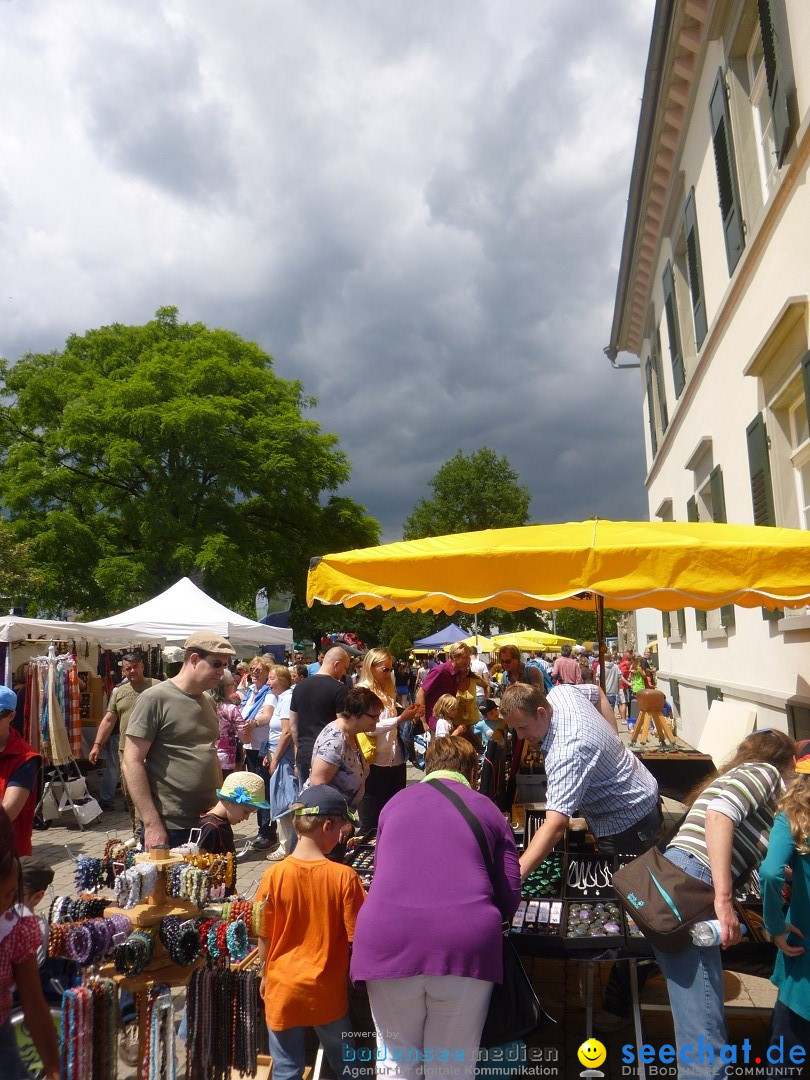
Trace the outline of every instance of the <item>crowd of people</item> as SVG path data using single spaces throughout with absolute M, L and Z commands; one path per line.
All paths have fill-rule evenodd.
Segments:
M 164 682 L 144 679 L 142 656 L 129 653 L 93 746 L 119 774 L 138 838 L 145 849 L 180 846 L 194 836 L 205 851 L 235 851 L 233 827 L 257 812 L 256 850 L 271 849 L 258 897 L 266 904 L 260 940 L 265 1007 L 276 1076 L 285 1080 L 302 1075 L 305 1028 L 314 1026 L 337 1077 L 350 1075 L 344 1048 L 352 1045 L 345 975 L 366 983 L 378 1041 L 378 1075 L 409 1077 L 433 1074 L 424 1052 L 450 1048 L 467 1074 L 475 1060 L 493 984 L 501 981 L 500 927 L 517 909 L 522 881 L 548 856 L 577 814 L 585 817 L 602 855 L 638 856 L 662 841 L 663 821 L 658 783 L 618 735 L 632 694 L 655 683 L 650 657 L 607 655 L 602 692 L 596 658 L 565 648 L 553 662 L 504 645 L 488 666 L 463 642 L 418 664 L 372 648 L 356 663 L 340 645 L 324 650 L 313 667 L 295 655 L 281 665 L 262 655 L 238 664 L 233 646 L 218 634 L 201 632 L 187 639 L 175 674 Z M 733 887 L 760 864 L 765 923 L 779 950 L 774 980 L 780 988 L 771 1037 L 786 1048 L 810 1041 L 810 972 L 803 942 L 810 918 L 810 745 L 796 745 L 783 731 L 765 730 L 746 737 L 720 772 L 688 799 L 688 811 L 664 852 L 672 863 L 713 886 L 720 941 L 656 956 L 669 988 L 678 1051 L 699 1043 L 713 1050 L 712 1062 L 681 1068 L 681 1075 L 723 1076 L 720 1048 L 725 1044 L 721 950 L 739 941 L 740 927 L 733 905 Z M 516 762 L 525 746 L 542 752 L 547 781 L 545 819 L 520 855 L 504 813 L 479 782 L 486 749 L 508 740 Z M 21 812 L 33 795 L 31 759 L 8 732 L 15 705 L 13 690 L 0 687 L 0 775 L 6 847 L 30 855 L 30 831 Z M 368 897 L 336 854 L 356 828 L 376 831 L 375 881 Z M 624 1024 L 631 1004 L 626 965 L 615 964 L 596 1027 L 609 1031 Z M 0 969 L 19 981 L 34 941 L 29 923 L 0 939 Z M 0 898 L 9 910 L 15 901 L 19 866 L 0 851 Z M 407 786 L 407 762 L 418 760 L 413 733 L 424 730 L 424 780 Z M 39 999 L 22 994 L 23 1002 L 37 1028 Z M 0 1052 L 8 1018 L 4 997 L 0 1002 Z M 481 829 L 490 860 L 485 860 L 470 815 Z

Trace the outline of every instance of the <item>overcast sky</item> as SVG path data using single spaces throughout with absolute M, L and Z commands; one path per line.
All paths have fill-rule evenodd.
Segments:
M 233 329 L 273 354 L 278 375 L 298 378 L 320 402 L 315 414 L 323 429 L 337 433 L 354 466 L 348 493 L 381 520 L 386 540 L 398 539 L 403 521 L 443 461 L 485 445 L 508 457 L 532 492 L 534 521 L 646 517 L 640 372 L 615 372 L 601 352 L 609 337 L 630 174 L 654 0 L 137 0 L 0 0 L 0 354 L 15 360 L 23 351 L 60 348 L 68 334 L 112 322 L 143 323 L 163 304 L 176 304 L 183 319 Z

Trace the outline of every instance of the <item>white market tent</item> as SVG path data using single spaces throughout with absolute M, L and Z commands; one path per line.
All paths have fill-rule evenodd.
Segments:
M 6 643 L 63 641 L 67 642 L 78 641 L 87 642 L 109 648 L 132 646 L 145 639 L 129 630 L 117 628 L 98 628 L 90 624 L 55 620 L 32 619 L 15 616 L 5 616 L 0 619 L 0 642 Z
M 236 613 L 210 597 L 187 577 L 183 577 L 167 590 L 152 599 L 121 613 L 85 624 L 98 631 L 111 630 L 126 630 L 148 640 L 164 640 L 181 645 L 195 631 L 210 630 L 227 638 L 233 646 L 242 648 L 266 645 L 293 646 L 293 633 L 291 629 L 269 626 Z

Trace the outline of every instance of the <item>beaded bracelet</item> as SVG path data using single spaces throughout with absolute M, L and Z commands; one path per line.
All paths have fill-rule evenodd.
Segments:
M 74 879 L 77 891 L 96 891 L 100 888 L 103 878 L 103 860 L 83 855 L 78 857 L 75 864 Z
M 235 920 L 227 925 L 226 936 L 227 949 L 231 960 L 237 961 L 242 959 L 247 955 L 248 949 L 248 936 L 246 924 L 241 920 Z
M 133 977 L 139 975 L 151 961 L 154 948 L 154 941 L 151 931 L 140 929 L 130 934 L 123 943 L 116 945 L 114 951 L 114 961 L 116 969 L 119 973 L 129 977 Z

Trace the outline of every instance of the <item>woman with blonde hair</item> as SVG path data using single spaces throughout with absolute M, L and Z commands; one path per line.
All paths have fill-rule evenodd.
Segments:
M 401 710 L 397 703 L 393 657 L 386 649 L 372 648 L 364 657 L 357 686 L 369 688 L 382 702 L 382 711 L 374 732 L 375 750 L 365 788 L 365 793 L 361 809 L 361 828 L 364 832 L 377 827 L 380 811 L 395 794 L 406 787 L 407 751 L 402 742 L 401 725 L 411 722 L 420 715 L 421 709 L 416 703 Z
M 798 744 L 794 778 L 789 781 L 769 838 L 767 855 L 760 868 L 760 879 L 765 927 L 779 951 L 771 981 L 779 988 L 771 1022 L 770 1046 L 783 1046 L 781 1061 L 795 1060 L 791 1054 L 793 1046 L 810 1046 L 810 953 L 807 940 L 810 935 L 810 742 Z M 789 906 L 785 911 L 783 894 L 788 866 L 793 874 Z

